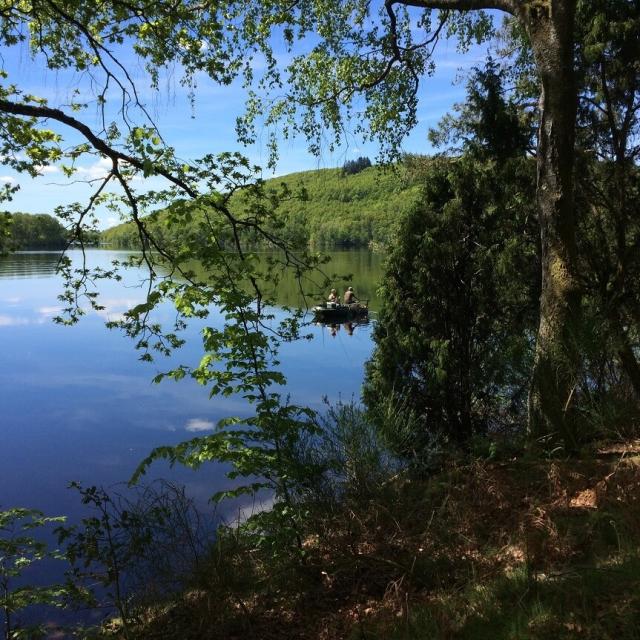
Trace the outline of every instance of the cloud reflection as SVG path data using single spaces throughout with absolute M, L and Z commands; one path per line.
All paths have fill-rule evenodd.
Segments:
M 99 310 L 95 310 L 94 313 L 108 321 L 117 322 L 121 321 L 125 319 L 125 313 L 140 303 L 144 302 L 144 298 L 103 298 L 98 300 L 98 304 L 104 308 Z
M 42 316 L 47 318 L 55 316 L 62 312 L 62 307 L 58 306 L 44 306 L 37 309 L 37 312 Z
M 196 433 L 206 431 L 212 430 L 215 428 L 215 424 L 211 421 L 198 418 L 194 418 L 189 420 L 186 425 L 185 428 L 187 431 Z

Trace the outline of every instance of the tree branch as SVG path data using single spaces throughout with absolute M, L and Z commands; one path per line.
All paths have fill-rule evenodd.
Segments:
M 157 129 L 156 124 L 139 97 L 135 82 L 122 62 L 103 44 L 92 34 L 88 28 L 60 7 L 52 0 L 45 0 L 51 8 L 61 19 L 74 27 L 85 36 L 89 45 L 95 54 L 99 65 L 104 71 L 106 78 L 106 85 L 100 95 L 104 98 L 107 91 L 109 79 L 113 79 L 120 89 L 123 97 L 122 114 L 125 124 L 129 124 L 126 112 L 127 103 L 131 101 L 130 92 L 131 91 L 135 105 L 139 108 L 153 127 Z M 129 88 L 111 71 L 103 59 L 103 53 L 119 68 L 128 84 Z M 104 103 L 101 108 L 104 127 Z
M 117 167 L 120 162 L 124 162 L 144 172 L 145 166 L 142 160 L 113 148 L 99 137 L 85 124 L 60 110 L 42 105 L 32 105 L 0 99 L 0 111 L 16 115 L 37 118 L 48 118 L 69 126 L 83 135 L 96 151 L 112 160 L 114 168 L 110 172 L 120 183 L 124 189 L 132 209 L 134 222 L 138 223 L 138 214 L 134 196 L 127 187 L 125 182 Z M 209 205 L 225 217 L 232 228 L 234 235 L 234 243 L 241 257 L 243 253 L 238 232 L 239 228 L 254 230 L 273 246 L 285 252 L 287 259 L 292 258 L 295 264 L 301 264 L 301 261 L 293 257 L 285 242 L 281 240 L 262 226 L 258 220 L 240 218 L 234 215 L 227 205 L 229 193 L 224 204 L 208 201 Z M 201 194 L 180 177 L 158 165 L 154 163 L 153 168 L 155 174 L 163 177 L 193 199 L 201 198 Z M 156 244 L 155 249 L 162 252 Z
M 60 110 L 43 105 L 34 105 L 22 103 L 17 103 L 6 100 L 0 98 L 0 112 L 35 118 L 46 118 L 54 120 L 74 129 L 83 135 L 95 150 L 114 161 L 123 161 L 140 170 L 144 170 L 144 163 L 139 159 L 115 149 L 99 137 L 85 124 Z M 181 189 L 192 198 L 196 198 L 198 194 L 188 183 L 160 167 L 154 164 L 154 172 L 163 177 Z
M 397 4 L 427 9 L 452 10 L 466 11 L 486 9 L 487 10 L 494 9 L 504 11 L 514 15 L 516 14 L 517 8 L 515 0 L 397 0 Z

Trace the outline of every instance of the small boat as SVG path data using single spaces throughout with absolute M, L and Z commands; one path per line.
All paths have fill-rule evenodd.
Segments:
M 337 322 L 342 322 L 346 320 L 367 318 L 368 314 L 368 303 L 362 303 L 343 304 L 327 302 L 316 306 L 312 309 L 317 321 L 326 323 Z

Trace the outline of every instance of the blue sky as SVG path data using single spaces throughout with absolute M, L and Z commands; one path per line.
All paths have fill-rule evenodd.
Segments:
M 165 141 L 176 149 L 177 156 L 187 161 L 206 154 L 237 150 L 248 156 L 253 163 L 263 166 L 267 163 L 266 139 L 250 147 L 243 147 L 237 143 L 234 129 L 236 117 L 242 114 L 246 95 L 239 82 L 223 88 L 204 77 L 198 79 L 194 106 L 190 104 L 187 91 L 173 73 L 167 72 L 157 93 L 145 90 L 145 77 L 137 61 L 130 66 L 138 81 L 141 94 Z M 403 145 L 406 151 L 424 153 L 431 151 L 427 138 L 427 131 L 464 96 L 464 77 L 467 71 L 486 56 L 488 45 L 478 46 L 463 54 L 457 53 L 455 40 L 442 40 L 436 51 L 436 74 L 423 80 L 420 90 L 419 123 Z M 21 185 L 12 202 L 1 204 L 4 210 L 51 214 L 56 206 L 76 201 L 85 201 L 93 191 L 87 181 L 104 175 L 106 162 L 97 158 L 83 158 L 73 180 L 67 180 L 56 167 L 47 167 L 41 176 L 35 179 L 17 174 L 5 166 L 0 167 L 0 181 Z M 4 52 L 3 67 L 9 74 L 9 82 L 18 78 L 24 92 L 46 97 L 52 107 L 67 104 L 75 90 L 91 98 L 91 88 L 85 79 L 74 74 L 47 71 L 41 61 L 32 59 L 26 46 Z M 304 138 L 282 141 L 280 148 L 280 159 L 275 172 L 265 171 L 264 177 L 311 169 L 341 166 L 347 160 L 365 154 L 373 159 L 377 154 L 376 145 L 352 139 L 335 153 L 323 153 L 319 158 L 309 154 Z M 96 130 L 100 128 L 97 110 L 91 107 L 82 114 L 83 121 Z M 109 211 L 99 211 L 100 226 L 104 228 L 120 222 Z M 65 134 L 69 143 L 78 142 L 77 138 Z

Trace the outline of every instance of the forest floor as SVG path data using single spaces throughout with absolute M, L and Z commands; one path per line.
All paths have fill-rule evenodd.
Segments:
M 214 590 L 196 589 L 150 616 L 135 638 L 198 640 L 219 639 L 384 640 L 445 640 L 640 639 L 640 440 L 596 449 L 583 459 L 536 461 L 523 459 L 451 465 L 448 469 L 423 481 L 397 477 L 382 490 L 346 499 L 341 507 L 310 517 L 313 533 L 304 540 L 304 561 L 294 565 L 262 563 L 252 578 L 257 581 L 254 595 L 241 586 L 219 594 Z

